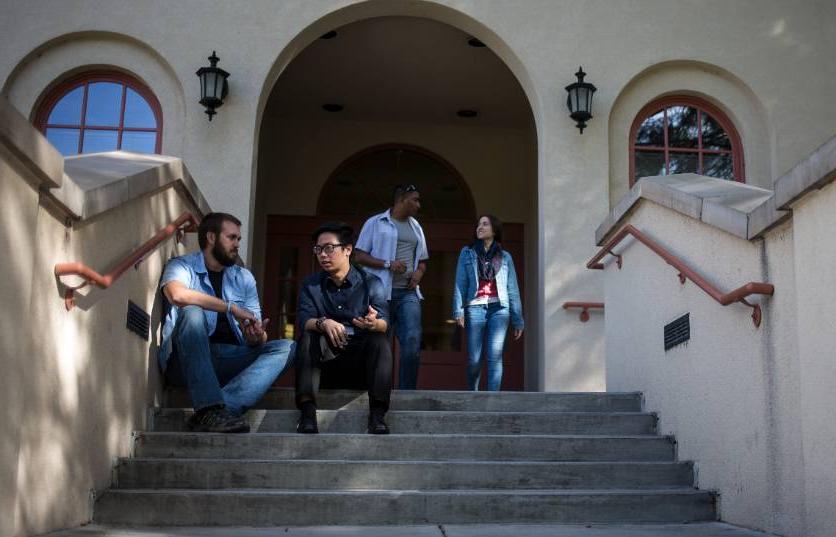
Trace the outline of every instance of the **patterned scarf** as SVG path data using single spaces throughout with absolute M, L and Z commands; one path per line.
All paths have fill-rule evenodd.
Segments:
M 497 241 L 493 241 L 487 252 L 485 251 L 483 241 L 478 240 L 471 246 L 477 256 L 477 264 L 479 280 L 494 280 L 501 267 L 502 261 L 502 247 Z

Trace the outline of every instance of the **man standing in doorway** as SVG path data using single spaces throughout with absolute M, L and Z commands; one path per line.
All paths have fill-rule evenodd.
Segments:
M 420 194 L 416 185 L 396 185 L 393 194 L 393 207 L 368 219 L 363 226 L 356 245 L 355 258 L 358 263 L 367 267 L 369 272 L 378 276 L 383 282 L 389 303 L 390 324 L 388 329 L 397 337 L 400 346 L 399 389 L 417 389 L 422 331 L 420 301 L 423 297 L 420 292 L 419 284 L 425 272 L 429 255 L 423 230 L 415 218 L 420 210 Z
M 267 318 L 262 322 L 255 280 L 251 272 L 236 264 L 241 236 L 239 219 L 225 213 L 209 213 L 202 219 L 198 231 L 199 251 L 171 259 L 166 266 L 160 284 L 167 308 L 158 359 L 168 384 L 188 388 L 195 412 L 187 422 L 190 430 L 204 432 L 248 432 L 250 428 L 242 414 L 260 399 L 292 359 L 293 342 L 289 340 L 267 341 Z

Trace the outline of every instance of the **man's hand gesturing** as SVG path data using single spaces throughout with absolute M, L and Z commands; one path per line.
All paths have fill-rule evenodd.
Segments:
M 370 305 L 368 309 L 368 313 L 362 317 L 356 317 L 352 320 L 352 324 L 356 327 L 362 329 L 371 331 L 375 329 L 377 322 L 377 316 L 378 312 Z
M 241 327 L 244 338 L 249 345 L 258 345 L 266 341 L 266 332 L 269 319 L 266 319 L 262 322 L 251 312 L 232 303 L 230 308 L 230 312 L 239 323 Z
M 248 344 L 253 345 L 258 345 L 262 343 L 266 340 L 266 333 L 269 320 L 265 318 L 263 322 L 255 321 L 256 322 L 245 321 L 243 325 L 243 335 Z

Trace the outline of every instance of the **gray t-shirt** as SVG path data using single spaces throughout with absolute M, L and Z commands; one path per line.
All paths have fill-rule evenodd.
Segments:
M 397 229 L 398 236 L 395 260 L 402 261 L 406 264 L 406 272 L 402 274 L 393 273 L 392 287 L 400 289 L 406 288 L 412 276 L 418 242 L 418 238 L 415 232 L 412 228 L 408 220 L 402 221 L 393 218 L 392 221 Z

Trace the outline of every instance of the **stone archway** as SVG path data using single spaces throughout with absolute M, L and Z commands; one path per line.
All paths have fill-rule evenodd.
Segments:
M 320 193 L 335 170 L 365 149 L 390 145 L 422 148 L 459 172 L 456 184 L 472 194 L 461 213 L 465 221 L 478 212 L 490 212 L 526 231 L 525 241 L 520 236 L 520 264 L 529 268 L 522 277 L 530 282 L 524 300 L 531 318 L 539 315 L 539 267 L 538 140 L 527 77 L 508 47 L 492 32 L 458 11 L 429 2 L 404 3 L 369 1 L 327 15 L 300 34 L 281 54 L 266 84 L 259 107 L 258 146 L 254 156 L 257 181 L 253 190 L 253 269 L 263 279 L 270 280 L 265 251 L 270 215 L 299 216 L 338 212 L 321 204 Z M 526 336 L 526 388 L 537 389 L 541 384 L 542 361 L 538 344 L 540 337 L 535 320 Z M 387 207 L 371 195 L 365 207 L 351 211 L 379 212 Z M 462 111 L 476 110 L 476 118 Z M 332 31 L 331 39 L 319 39 Z

